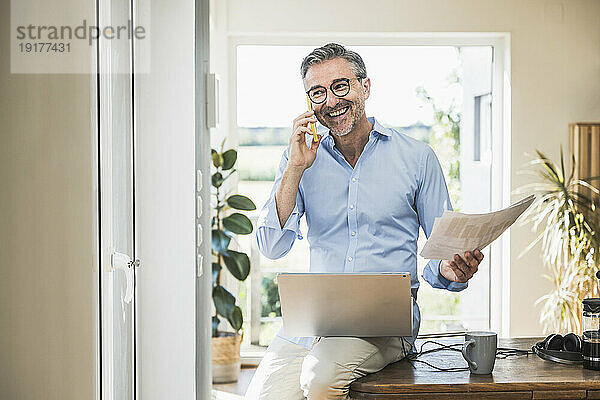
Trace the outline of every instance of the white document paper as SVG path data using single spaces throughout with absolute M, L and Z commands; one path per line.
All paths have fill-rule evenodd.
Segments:
M 535 198 L 533 194 L 504 209 L 486 214 L 467 214 L 449 211 L 444 211 L 442 218 L 435 218 L 432 231 L 420 254 L 423 258 L 432 259 L 452 260 L 456 253 L 462 257 L 466 251 L 477 249 L 482 250 L 497 238 L 516 221 L 519 216 L 530 206 Z

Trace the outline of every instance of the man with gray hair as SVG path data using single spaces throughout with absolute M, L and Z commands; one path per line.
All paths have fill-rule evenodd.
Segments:
M 248 400 L 345 399 L 352 381 L 401 359 L 412 349 L 420 324 L 420 312 L 416 301 L 419 284 L 416 257 L 419 226 L 429 237 L 435 219 L 451 206 L 442 170 L 435 154 L 428 145 L 382 125 L 365 114 L 365 102 L 370 94 L 371 83 L 361 56 L 338 44 L 331 43 L 313 50 L 301 63 L 301 77 L 314 110 L 300 114 L 293 122 L 293 130 L 288 147 L 282 157 L 270 197 L 262 210 L 257 226 L 257 238 L 259 249 L 266 257 L 276 259 L 288 253 L 296 239 L 303 239 L 299 227 L 301 216 L 306 215 L 310 248 L 310 271 L 335 273 L 354 272 L 410 272 L 413 303 L 413 331 L 411 337 L 390 337 L 356 338 L 352 337 L 290 338 L 278 333 L 268 349 L 254 376 L 246 395 Z M 449 260 L 429 260 L 422 277 L 434 287 L 454 291 L 463 290 L 476 271 L 484 255 L 477 249 Z M 308 125 L 317 121 L 330 130 L 308 146 L 305 138 L 312 133 Z

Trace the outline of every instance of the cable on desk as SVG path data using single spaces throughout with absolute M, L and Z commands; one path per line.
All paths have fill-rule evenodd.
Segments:
M 463 343 L 445 344 L 435 341 L 431 340 L 427 340 L 421 344 L 421 346 L 419 350 L 416 354 L 421 355 L 444 350 L 458 351 L 460 352 L 462 348 Z M 439 347 L 424 351 L 423 350 L 424 346 L 429 343 L 437 345 Z M 456 347 L 460 347 L 461 348 L 456 348 Z
M 510 348 L 498 347 L 497 350 L 496 358 L 499 359 L 505 359 L 509 357 L 518 356 L 527 356 L 534 353 L 530 350 L 525 350 Z
M 461 352 L 463 343 L 457 343 L 449 345 L 434 341 L 429 340 L 422 343 L 418 352 L 405 355 L 407 361 L 411 362 L 412 367 L 415 369 L 414 362 L 419 362 L 425 364 L 438 371 L 445 372 L 455 372 L 468 371 L 469 367 L 462 367 L 442 368 L 423 360 L 419 360 L 418 357 L 427 354 L 444 350 Z M 511 348 L 499 347 L 496 354 L 496 359 L 505 359 L 509 357 L 520 356 L 527 356 L 533 353 L 530 351 Z M 423 349 L 426 344 L 436 344 L 438 347 L 424 351 Z
M 448 345 L 434 341 L 429 340 L 422 343 L 420 348 L 417 353 L 408 354 L 406 358 L 411 364 L 414 369 L 414 362 L 419 362 L 425 364 L 434 369 L 438 371 L 445 372 L 458 372 L 467 371 L 470 369 L 467 367 L 459 367 L 445 368 L 439 367 L 428 362 L 423 360 L 419 360 L 418 357 L 422 356 L 422 355 L 434 352 L 446 350 L 452 351 L 456 351 L 460 352 L 462 347 L 462 343 L 457 343 Z M 439 347 L 423 351 L 423 347 L 429 343 L 439 346 Z M 461 348 L 457 348 L 458 345 Z

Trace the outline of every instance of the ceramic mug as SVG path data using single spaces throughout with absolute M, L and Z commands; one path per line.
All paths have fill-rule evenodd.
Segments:
M 462 348 L 462 354 L 469 366 L 471 373 L 476 374 L 491 374 L 495 363 L 497 347 L 497 334 L 493 332 L 476 331 L 478 332 L 468 332 L 465 336 L 465 342 Z

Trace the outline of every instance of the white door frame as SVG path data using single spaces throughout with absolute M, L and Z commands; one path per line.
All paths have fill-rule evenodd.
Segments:
M 143 400 L 190 399 L 197 395 L 197 282 L 197 240 L 208 245 L 210 232 L 204 225 L 203 238 L 197 238 L 196 205 L 197 126 L 196 81 L 196 22 L 197 4 L 195 0 L 162 1 L 158 0 L 136 0 L 135 13 L 139 24 L 143 24 L 148 28 L 146 38 L 135 40 L 134 55 L 138 72 L 143 66 L 146 70 L 136 74 L 135 86 L 136 170 L 136 254 L 142 262 L 136 278 L 137 302 L 137 361 L 138 397 Z
M 212 384 L 211 326 L 212 304 L 212 273 L 210 216 L 211 212 L 210 203 L 210 148 L 210 131 L 207 125 L 207 114 L 206 79 L 209 72 L 210 48 L 209 9 L 209 0 L 196 0 L 195 17 L 196 32 L 195 39 L 195 81 L 196 105 L 195 109 L 196 147 L 196 224 L 205 227 L 198 233 L 204 236 L 202 241 L 197 241 L 196 246 L 197 250 L 196 265 L 198 278 L 196 282 L 196 400 L 202 400 L 211 398 Z
M 133 300 L 126 306 L 131 311 L 130 334 L 132 363 L 126 367 L 131 375 L 131 398 L 134 399 L 137 391 L 135 377 L 136 355 L 136 337 L 135 324 L 136 318 L 135 267 L 125 267 L 122 271 L 114 269 L 112 262 L 115 251 L 113 245 L 115 238 L 113 237 L 114 223 L 113 215 L 118 212 L 113 200 L 116 193 L 113 183 L 113 99 L 111 90 L 115 82 L 115 75 L 125 71 L 114 71 L 112 61 L 115 50 L 113 46 L 114 42 L 100 38 L 97 42 L 98 50 L 96 63 L 98 74 L 97 80 L 98 102 L 99 179 L 100 245 L 100 322 L 100 395 L 103 400 L 121 400 L 114 398 L 115 389 L 113 378 L 116 372 L 113 367 L 115 358 L 119 354 L 115 354 L 113 336 L 115 311 L 120 305 L 114 304 L 113 287 L 112 281 L 117 273 L 128 275 L 127 290 L 133 291 Z M 131 218 L 131 228 L 130 235 L 131 245 L 130 254 L 126 254 L 130 259 L 135 259 L 135 233 L 134 216 L 135 192 L 134 188 L 135 148 L 135 138 L 133 104 L 133 83 L 134 75 L 130 72 L 128 89 L 131 94 L 128 106 L 130 114 L 131 141 L 130 166 L 131 200 L 129 214 Z M 112 12 L 110 0 L 98 0 L 97 5 L 97 26 L 113 25 L 111 17 Z M 129 0 L 125 0 L 129 8 L 134 4 Z M 128 57 L 132 57 L 132 46 Z M 131 61 L 130 69 L 134 67 Z

